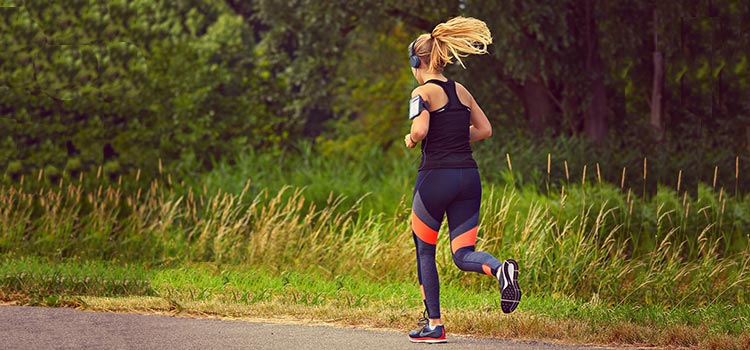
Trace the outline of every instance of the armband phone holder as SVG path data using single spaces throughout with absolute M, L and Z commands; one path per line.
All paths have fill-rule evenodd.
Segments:
M 420 115 L 423 110 L 429 110 L 429 103 L 422 98 L 421 95 L 417 95 L 410 99 L 409 112 L 409 120 L 413 119 Z

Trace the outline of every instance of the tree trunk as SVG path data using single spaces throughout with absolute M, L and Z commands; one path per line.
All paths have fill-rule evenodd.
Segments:
M 549 95 L 548 89 L 543 83 L 539 76 L 532 76 L 526 80 L 521 89 L 523 105 L 525 110 L 525 114 L 531 130 L 535 136 L 539 137 L 543 136 L 545 131 L 550 124 L 550 118 L 555 112 L 555 106 Z
M 656 137 L 660 140 L 663 129 L 662 102 L 663 80 L 664 74 L 662 53 L 657 51 L 653 53 L 654 70 L 653 81 L 653 88 L 651 100 L 651 117 L 650 122 L 656 134 L 660 136 Z
M 608 132 L 608 122 L 607 118 L 609 109 L 604 81 L 604 69 L 599 50 L 599 38 L 597 25 L 594 14 L 595 12 L 595 0 L 585 0 L 586 24 L 586 30 L 585 35 L 587 51 L 586 67 L 586 71 L 589 78 L 590 86 L 589 95 L 591 99 L 590 102 L 584 111 L 584 131 L 595 143 L 600 144 L 606 139 Z
M 654 22 L 653 28 L 654 32 L 654 41 L 653 64 L 654 69 L 651 101 L 650 108 L 651 106 L 650 122 L 657 140 L 661 140 L 663 136 L 664 126 L 662 113 L 663 109 L 662 104 L 662 99 L 664 72 L 664 66 L 662 53 L 658 49 L 658 37 L 657 30 L 658 26 L 656 9 L 653 10 Z

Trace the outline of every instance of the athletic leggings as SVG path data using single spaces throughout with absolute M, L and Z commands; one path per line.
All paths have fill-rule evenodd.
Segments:
M 477 168 L 458 168 L 456 169 L 428 169 L 419 171 L 414 190 L 412 209 L 412 223 L 413 237 L 416 247 L 418 277 L 423 298 L 430 318 L 440 318 L 439 282 L 435 260 L 437 238 L 444 214 L 447 214 L 450 236 L 450 242 L 453 260 L 459 269 L 495 276 L 502 263 L 486 252 L 475 252 L 481 195 L 481 183 Z

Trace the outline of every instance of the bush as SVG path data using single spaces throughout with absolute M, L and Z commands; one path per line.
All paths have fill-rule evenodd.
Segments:
M 264 65 L 264 59 L 255 44 L 255 32 L 222 1 L 209 1 L 195 8 L 163 1 L 122 3 L 110 2 L 105 6 L 92 6 L 86 0 L 53 5 L 42 1 L 26 1 L 23 7 L 3 9 L 16 13 L 0 20 L 0 36 L 8 49 L 0 60 L 0 76 L 4 89 L 0 97 L 0 136 L 0 169 L 6 181 L 19 180 L 22 175 L 35 175 L 42 169 L 49 176 L 75 178 L 81 173 L 96 172 L 102 166 L 106 176 L 114 180 L 121 175 L 140 173 L 143 178 L 153 179 L 164 167 L 177 174 L 190 176 L 210 169 L 217 160 L 234 157 L 242 149 L 280 143 L 289 135 L 281 131 L 289 126 L 285 118 L 270 111 L 268 97 L 277 84 Z

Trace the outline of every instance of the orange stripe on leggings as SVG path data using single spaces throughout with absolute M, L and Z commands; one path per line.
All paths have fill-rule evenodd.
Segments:
M 412 211 L 412 228 L 416 235 L 423 241 L 427 243 L 432 245 L 436 245 L 438 236 L 438 232 L 432 229 L 428 226 Z
M 453 253 L 462 248 L 467 247 L 474 246 L 476 242 L 478 227 L 475 226 L 474 228 L 461 234 L 452 240 L 451 245 Z
M 422 293 L 423 300 L 426 300 L 426 296 L 425 292 L 424 287 L 423 285 L 420 285 L 421 295 Z
M 495 276 L 492 273 L 491 267 L 485 264 L 482 264 L 482 268 L 484 273 L 490 276 Z

